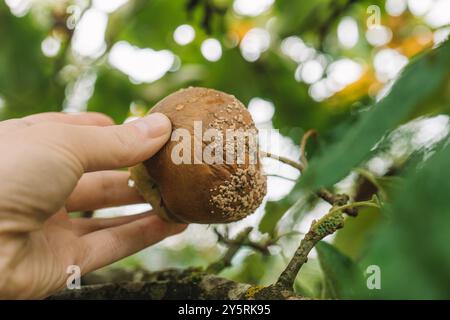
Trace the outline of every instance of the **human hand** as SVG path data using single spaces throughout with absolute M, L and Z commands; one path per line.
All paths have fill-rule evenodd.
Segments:
M 170 136 L 171 124 L 167 117 L 157 113 L 124 125 L 114 125 L 107 116 L 97 113 L 68 114 L 58 113 L 44 113 L 23 118 L 0 122 L 0 298 L 43 298 L 64 287 L 68 276 L 66 272 L 69 265 L 78 265 L 83 275 L 134 253 L 169 236 L 182 231 L 186 226 L 167 223 L 157 216 L 146 213 L 138 215 L 106 219 L 70 218 L 68 212 L 89 210 L 141 202 L 143 201 L 134 188 L 128 187 L 128 172 L 105 171 L 134 165 L 152 156 L 163 146 Z

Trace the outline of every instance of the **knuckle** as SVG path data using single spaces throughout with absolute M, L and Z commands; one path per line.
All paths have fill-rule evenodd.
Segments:
M 115 252 L 116 254 L 121 255 L 122 250 L 123 252 L 124 243 L 123 239 L 120 234 L 116 229 L 113 228 L 109 230 L 110 234 L 110 238 L 109 241 L 108 246 L 111 251 L 111 252 Z
M 108 204 L 110 199 L 112 190 L 111 185 L 109 181 L 108 175 L 104 172 L 99 172 L 100 176 L 100 181 L 101 195 L 99 201 L 100 199 L 101 206 L 104 206 Z
M 159 241 L 159 239 L 154 241 L 153 237 L 149 237 L 148 228 L 147 230 L 147 225 L 141 221 L 136 221 L 137 231 L 133 240 L 137 249 L 141 250 Z
M 137 141 L 136 137 L 131 130 L 125 130 L 122 128 L 118 128 L 115 130 L 113 130 L 115 139 L 118 145 L 117 160 L 121 162 L 128 162 L 128 160 L 133 160 L 135 154 L 137 149 Z

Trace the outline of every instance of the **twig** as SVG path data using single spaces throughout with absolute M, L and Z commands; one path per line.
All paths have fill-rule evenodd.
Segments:
M 321 187 L 316 193 L 317 196 L 334 206 L 335 205 L 341 205 L 346 204 L 349 200 L 348 195 L 342 194 L 334 194 L 326 189 Z M 260 151 L 261 156 L 269 157 L 278 160 L 291 166 L 297 169 L 301 172 L 305 169 L 304 165 L 295 161 L 279 156 L 273 154 L 269 152 Z M 357 216 L 357 210 L 354 208 L 348 208 L 344 210 L 348 215 L 353 216 Z
M 300 234 L 302 233 L 296 231 L 292 231 L 277 236 L 277 237 L 269 239 L 263 243 L 259 243 L 252 241 L 247 237 L 241 245 L 242 246 L 246 246 L 251 248 L 263 254 L 264 255 L 268 255 L 270 254 L 269 247 L 272 246 L 278 245 L 277 242 L 282 238 Z
M 322 188 L 317 191 L 318 198 L 319 197 L 331 204 L 334 205 L 340 206 L 346 204 L 349 200 L 349 196 L 344 194 L 334 194 L 326 189 Z
M 294 179 L 280 175 L 274 174 L 266 174 L 266 176 L 270 177 L 274 177 L 284 179 L 290 181 L 295 182 L 298 180 Z
M 283 237 L 292 235 L 293 234 L 297 234 L 297 232 L 290 232 L 269 240 L 263 243 L 254 242 L 249 239 L 249 235 L 253 228 L 251 227 L 246 228 L 233 239 L 229 239 L 228 236 L 222 234 L 215 229 L 214 230 L 218 238 L 218 241 L 228 246 L 228 249 L 221 259 L 213 263 L 208 267 L 206 271 L 210 273 L 217 273 L 225 268 L 230 266 L 232 260 L 241 247 L 248 247 L 254 250 L 259 252 L 264 255 L 270 255 L 269 247 L 276 244 L 279 239 Z
M 270 253 L 269 249 L 267 248 L 271 245 L 273 245 L 274 244 L 270 241 L 265 244 L 261 244 L 256 242 L 251 241 L 247 239 L 247 240 L 242 243 L 242 246 L 246 246 L 251 248 L 259 252 L 264 255 L 269 255 Z
M 304 170 L 304 166 L 302 164 L 290 159 L 270 153 L 271 152 L 260 151 L 261 156 L 264 157 L 268 157 L 274 159 L 289 165 L 299 170 L 299 171 L 303 171 Z
M 300 160 L 304 167 L 305 167 L 308 165 L 308 161 L 306 155 L 306 147 L 308 142 L 311 137 L 314 137 L 318 135 L 317 131 L 310 129 L 303 135 L 300 144 Z
M 296 236 L 302 235 L 304 234 L 298 231 L 290 231 L 283 234 L 279 235 L 272 240 L 272 244 L 276 244 L 280 239 L 285 237 Z
M 252 230 L 252 227 L 248 227 L 243 230 L 236 236 L 234 240 L 230 240 L 226 237 L 225 237 L 216 230 L 215 231 L 220 241 L 228 245 L 228 248 L 223 257 L 217 261 L 209 265 L 206 272 L 215 274 L 228 267 L 231 266 L 231 262 L 234 257 L 241 247 L 244 240 L 248 238 L 248 236 Z
M 363 206 L 370 207 L 379 208 L 379 206 L 378 204 L 374 202 L 376 198 L 372 199 L 374 200 L 366 201 L 364 201 L 356 202 L 348 204 L 342 205 L 343 206 L 334 207 L 330 210 L 328 214 L 333 214 L 337 212 L 342 212 L 346 209 L 352 207 L 359 207 Z
M 380 207 L 372 201 L 364 201 L 360 202 L 357 202 L 334 207 L 324 216 L 317 221 L 313 221 L 310 229 L 302 240 L 292 259 L 291 260 L 276 282 L 275 286 L 280 286 L 284 288 L 292 288 L 296 278 L 302 266 L 307 262 L 307 258 L 309 253 L 319 241 L 343 227 L 344 223 L 344 218 L 343 211 L 348 208 L 364 206 L 377 207 Z
M 344 194 L 335 194 L 324 188 L 320 188 L 316 193 L 317 196 L 334 206 L 341 206 L 348 203 L 349 199 L 350 200 L 348 195 Z M 350 216 L 354 216 L 353 217 L 357 216 L 358 212 L 356 208 L 354 207 L 344 208 L 344 212 Z

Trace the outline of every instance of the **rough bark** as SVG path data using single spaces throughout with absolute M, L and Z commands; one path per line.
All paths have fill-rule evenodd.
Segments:
M 152 273 L 144 271 L 133 272 L 119 271 L 114 275 L 94 274 L 84 277 L 83 284 L 80 289 L 64 290 L 50 297 L 51 300 L 72 299 L 86 299 L 90 300 L 101 299 L 142 299 L 149 300 L 172 299 L 205 300 L 213 299 L 218 300 L 227 300 L 274 299 L 306 299 L 278 286 L 263 287 L 240 283 L 213 275 L 197 269 L 178 270 L 171 269 Z M 115 281 L 120 278 L 121 282 L 100 283 L 106 281 Z

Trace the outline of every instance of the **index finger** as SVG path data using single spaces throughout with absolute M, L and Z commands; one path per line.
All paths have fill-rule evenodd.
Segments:
M 79 177 L 85 172 L 115 169 L 131 166 L 150 158 L 167 142 L 171 133 L 171 122 L 164 114 L 156 113 L 143 118 L 126 124 L 102 127 L 98 126 L 82 126 L 54 123 L 40 123 L 29 128 L 30 131 L 22 131 L 23 135 L 17 138 L 29 143 L 50 147 L 65 158 L 68 165 L 74 166 L 80 169 L 77 173 Z
M 16 119 L 11 119 L 0 122 L 0 135 L 9 133 L 15 130 L 25 128 L 39 123 L 48 122 L 53 122 L 77 125 L 87 125 L 106 126 L 113 125 L 114 121 L 108 116 L 104 114 L 96 112 L 69 113 L 59 112 L 47 112 L 32 115 Z

